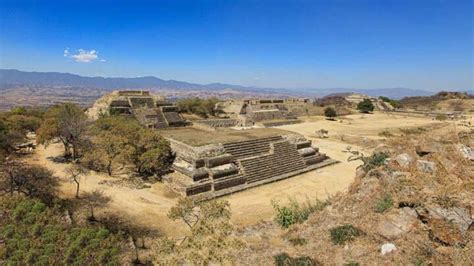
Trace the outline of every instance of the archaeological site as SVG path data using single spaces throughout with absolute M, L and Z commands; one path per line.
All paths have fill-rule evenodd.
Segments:
M 213 198 L 314 170 L 337 162 L 319 151 L 317 147 L 312 146 L 312 142 L 300 134 L 270 127 L 272 126 L 298 123 L 296 116 L 303 114 L 310 102 L 306 99 L 226 101 L 217 105 L 223 118 L 198 120 L 191 122 L 185 121 L 173 104 L 168 102 L 162 97 L 154 95 L 147 91 L 115 91 L 99 99 L 88 112 L 90 117 L 96 118 L 101 114 L 117 114 L 131 116 L 138 120 L 140 124 L 149 128 L 158 129 L 169 142 L 176 156 L 173 166 L 174 174 L 165 177 L 164 181 L 174 190 L 185 196 L 204 198 Z

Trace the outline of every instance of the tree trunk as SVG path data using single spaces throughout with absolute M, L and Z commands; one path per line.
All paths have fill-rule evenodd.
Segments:
M 75 160 L 76 160 L 78 156 L 77 152 L 77 148 L 75 144 L 73 142 L 72 147 L 72 159 Z
M 76 198 L 79 198 L 79 194 L 80 184 L 77 180 L 74 180 L 77 186 L 76 189 Z
M 112 174 L 112 162 L 110 159 L 107 166 L 107 171 L 109 176 L 113 175 Z

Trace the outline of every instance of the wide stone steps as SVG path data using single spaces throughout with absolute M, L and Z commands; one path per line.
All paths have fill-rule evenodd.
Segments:
M 214 180 L 214 190 L 220 190 L 235 186 L 241 185 L 245 183 L 246 182 L 246 178 L 242 174 L 238 173 L 238 174 L 228 176 Z
M 322 154 L 314 154 L 316 155 L 312 155 L 304 157 L 305 164 L 307 165 L 311 165 L 322 162 L 325 158 L 326 160 L 326 156 Z
M 242 159 L 248 157 L 260 155 L 269 152 L 270 148 L 270 143 L 272 142 L 282 140 L 281 136 L 276 136 L 274 137 L 265 138 L 254 140 L 244 141 L 228 143 L 224 143 L 223 145 L 227 152 L 233 155 L 235 159 Z
M 277 142 L 273 144 L 274 150 L 272 154 L 265 155 L 241 161 L 247 179 L 247 183 L 251 183 L 285 174 L 304 169 L 306 166 L 305 162 L 302 157 L 298 152 L 295 146 L 287 142 Z

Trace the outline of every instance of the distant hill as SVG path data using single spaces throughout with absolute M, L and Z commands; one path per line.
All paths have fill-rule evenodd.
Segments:
M 242 92 L 245 96 L 245 92 L 261 94 L 271 94 L 306 97 L 321 97 L 330 94 L 336 93 L 353 92 L 365 94 L 372 96 L 384 96 L 396 99 L 412 96 L 428 96 L 434 94 L 433 92 L 404 88 L 361 89 L 336 88 L 326 89 L 296 89 L 274 88 L 260 88 L 218 83 L 204 84 L 199 84 L 173 80 L 164 80 L 153 76 L 129 78 L 114 77 L 110 78 L 102 77 L 86 77 L 68 73 L 50 72 L 28 72 L 11 69 L 0 69 L 0 89 L 10 89 L 16 86 L 33 86 L 37 88 L 44 87 L 73 87 L 77 90 L 83 88 L 104 90 L 127 89 L 145 89 L 158 91 L 163 90 L 175 90 L 184 91 L 188 90 L 199 91 L 221 91 L 228 90 Z

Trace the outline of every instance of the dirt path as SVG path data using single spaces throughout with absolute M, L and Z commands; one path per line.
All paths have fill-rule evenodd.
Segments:
M 320 148 L 320 151 L 341 162 L 340 163 L 277 182 L 254 188 L 221 198 L 230 202 L 233 215 L 232 220 L 238 226 L 254 224 L 262 220 L 272 219 L 274 213 L 271 204 L 271 200 L 284 201 L 290 197 L 300 200 L 316 197 L 322 199 L 348 188 L 353 179 L 356 167 L 361 163 L 359 161 L 347 162 L 347 153 L 342 152 L 348 144 L 335 139 L 317 139 L 314 135 L 315 130 L 323 128 L 335 133 L 340 132 L 374 138 L 378 138 L 377 133 L 387 128 L 394 128 L 426 125 L 434 122 L 428 119 L 395 117 L 387 120 L 386 114 L 377 114 L 361 118 L 361 114 L 346 117 L 343 123 L 327 121 L 320 118 L 310 118 L 307 122 L 281 127 L 281 128 L 303 134 L 309 139 L 313 140 L 314 145 Z M 166 216 L 167 211 L 177 202 L 178 197 L 162 183 L 158 183 L 147 189 L 134 189 L 126 187 L 98 184 L 103 180 L 111 180 L 107 175 L 92 172 L 81 180 L 81 191 L 90 191 L 96 189 L 100 189 L 113 198 L 111 205 L 107 208 L 106 212 L 114 213 L 144 225 L 147 225 L 158 230 L 165 235 L 174 236 L 182 235 L 187 231 L 184 223 L 171 221 Z M 68 164 L 53 163 L 48 157 L 61 155 L 62 149 L 60 144 L 53 144 L 45 148 L 40 146 L 32 157 L 30 162 L 42 165 L 52 170 L 62 181 L 61 192 L 63 197 L 74 197 L 74 185 L 67 181 L 64 171 Z M 354 149 L 362 150 L 364 148 L 352 145 Z

